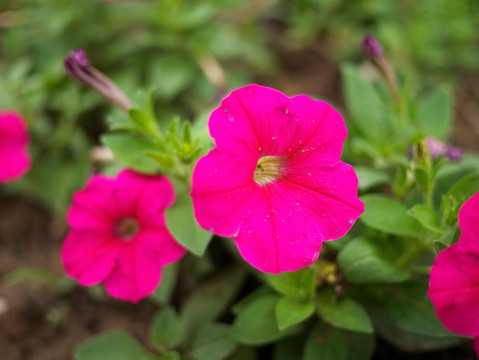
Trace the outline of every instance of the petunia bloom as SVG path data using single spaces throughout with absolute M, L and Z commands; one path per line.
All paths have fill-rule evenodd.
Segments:
M 0 111 L 0 183 L 4 183 L 17 180 L 29 170 L 31 165 L 31 159 L 27 149 L 29 138 L 25 122 L 19 114 L 13 111 Z
M 115 179 L 100 175 L 92 176 L 85 188 L 75 193 L 72 204 L 68 212 L 68 223 L 71 228 L 64 242 L 62 250 L 62 259 L 67 274 L 76 279 L 82 285 L 92 285 L 103 282 L 105 289 L 111 296 L 135 302 L 152 293 L 159 284 L 163 266 L 180 259 L 185 253 L 185 249 L 178 244 L 166 228 L 164 210 L 173 204 L 175 196 L 172 184 L 166 177 L 142 175 L 129 170 L 123 170 Z
M 220 236 L 233 237 L 240 253 L 246 261 L 261 271 L 272 273 L 297 270 L 311 264 L 318 258 L 322 242 L 342 237 L 351 227 L 363 211 L 363 204 L 357 197 L 357 178 L 352 167 L 340 161 L 342 146 L 348 133 L 341 115 L 326 102 L 314 100 L 302 94 L 291 98 L 276 90 L 258 85 L 249 85 L 232 92 L 211 115 L 209 122 L 210 133 L 217 147 L 198 161 L 193 173 L 191 192 L 196 219 L 202 227 Z
M 464 203 L 459 212 L 458 220 L 461 233 L 458 243 L 452 245 L 440 252 L 436 258 L 431 270 L 428 294 L 436 310 L 436 314 L 446 328 L 458 334 L 476 337 L 474 342 L 478 355 L 479 329 L 479 230 L 478 224 L 479 220 L 479 193 L 477 193 Z

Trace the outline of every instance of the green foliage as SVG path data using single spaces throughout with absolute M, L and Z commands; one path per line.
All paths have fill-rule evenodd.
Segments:
M 423 99 L 418 103 L 417 116 L 419 129 L 426 134 L 431 135 L 439 139 L 446 140 L 450 132 L 452 124 L 452 114 L 453 110 L 452 105 L 452 93 L 450 88 L 437 88 L 431 92 Z
M 74 360 L 129 360 L 133 359 L 144 360 L 153 360 L 157 358 L 145 350 L 136 339 L 127 333 L 118 331 L 107 333 L 90 340 L 77 347 L 74 353 Z
M 320 316 L 327 322 L 336 327 L 358 332 L 371 333 L 373 332 L 372 325 L 366 312 L 360 304 L 351 298 L 342 298 L 338 300 L 334 299 L 334 294 L 329 291 L 323 291 L 318 295 L 317 302 L 317 309 Z
M 275 295 L 271 294 L 266 294 L 255 299 L 248 304 L 238 314 L 233 324 L 232 331 L 232 337 L 241 344 L 257 345 L 269 343 L 282 337 L 288 334 L 286 330 L 280 331 L 276 317 L 276 305 L 279 298 Z
M 352 283 L 399 282 L 406 280 L 409 276 L 408 272 L 398 268 L 393 264 L 387 251 L 389 244 L 380 243 L 375 239 L 371 239 L 360 237 L 354 239 L 341 250 L 338 256 L 338 262 L 347 280 Z
M 419 228 L 416 222 L 406 214 L 407 209 L 399 202 L 382 195 L 371 194 L 362 196 L 361 199 L 364 203 L 365 207 L 364 215 L 359 219 L 371 228 L 400 236 L 409 237 L 414 237 L 418 234 Z
M 284 297 L 277 302 L 276 309 L 276 317 L 278 324 L 279 330 L 283 330 L 287 328 L 303 321 L 313 314 L 315 308 L 314 304 L 310 301 L 304 302 L 300 302 L 291 297 Z
M 168 228 L 178 242 L 194 254 L 199 256 L 203 255 L 212 237 L 211 233 L 201 228 L 198 224 L 195 219 L 192 201 L 188 193 L 184 190 L 176 193 L 178 194 L 174 205 L 166 211 L 166 220 Z
M 172 307 L 168 306 L 158 311 L 154 318 L 150 327 L 150 334 L 149 332 L 150 343 L 158 349 L 167 349 L 174 348 L 180 344 L 181 336 L 181 324 L 177 313 Z

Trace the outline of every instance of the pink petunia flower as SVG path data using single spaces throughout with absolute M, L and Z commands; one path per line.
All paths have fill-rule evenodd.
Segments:
M 27 149 L 29 138 L 25 122 L 19 114 L 13 111 L 0 111 L 0 183 L 4 183 L 17 180 L 29 170 L 31 165 L 31 159 Z
M 352 167 L 340 161 L 342 146 L 348 132 L 341 115 L 326 102 L 313 100 L 307 96 L 301 95 L 290 98 L 276 90 L 258 85 L 249 85 L 232 92 L 212 114 L 209 120 L 209 129 L 217 147 L 199 160 L 193 172 L 192 195 L 196 219 L 202 227 L 220 236 L 233 237 L 243 258 L 259 270 L 271 273 L 297 270 L 311 264 L 318 258 L 322 242 L 342 237 L 351 227 L 363 211 L 363 204 L 357 197 L 357 178 Z
M 436 258 L 431 270 L 428 294 L 436 310 L 436 314 L 446 328 L 458 334 L 475 337 L 474 345 L 478 354 L 479 332 L 479 225 L 479 193 L 477 193 L 464 203 L 459 212 L 458 220 L 461 233 L 458 243 L 452 245 L 440 252 Z
M 102 282 L 107 292 L 114 297 L 135 302 L 152 293 L 160 282 L 161 269 L 164 265 L 179 260 L 185 253 L 185 249 L 178 244 L 166 228 L 163 210 L 173 204 L 175 196 L 171 182 L 165 176 L 152 176 L 142 175 L 129 170 L 124 170 L 114 179 L 101 175 L 92 176 L 85 188 L 75 193 L 73 201 L 68 213 L 68 222 L 71 228 L 62 247 L 62 259 L 67 274 L 77 279 L 81 285 L 93 285 Z

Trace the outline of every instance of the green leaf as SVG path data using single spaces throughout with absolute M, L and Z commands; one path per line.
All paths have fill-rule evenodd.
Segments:
M 358 72 L 355 67 L 350 64 L 342 64 L 341 69 L 342 81 L 345 94 L 345 98 L 348 110 L 352 115 L 355 122 L 363 134 L 369 138 L 378 140 L 382 138 L 381 136 L 383 127 L 383 116 L 382 112 L 383 104 L 374 86 L 363 79 Z
M 179 262 L 175 262 L 166 266 L 162 269 L 161 280 L 160 284 L 155 291 L 151 296 L 157 301 L 164 304 L 169 302 L 172 293 L 176 284 L 178 271 L 179 271 Z
M 131 119 L 137 126 L 140 131 L 146 134 L 157 134 L 159 129 L 158 128 L 155 119 L 151 117 L 147 114 L 139 109 L 133 108 L 128 112 Z
M 193 342 L 191 354 L 192 357 L 197 360 L 220 360 L 224 359 L 234 351 L 237 345 L 230 337 L 231 328 L 228 325 L 216 323 L 206 323 L 198 329 L 196 336 Z
M 290 336 L 280 340 L 275 343 L 274 350 L 273 360 L 295 360 L 300 359 L 300 355 L 304 346 L 305 339 L 303 334 L 301 332 L 299 336 Z
M 146 351 L 134 337 L 127 333 L 118 331 L 103 334 L 87 341 L 76 347 L 74 354 L 74 360 L 130 360 L 134 359 L 143 360 L 155 360 L 154 356 Z
M 385 172 L 380 170 L 364 167 L 358 166 L 354 168 L 358 179 L 358 186 L 360 191 L 365 191 L 374 187 L 378 185 L 387 184 L 391 182 L 390 176 Z
M 155 60 L 152 77 L 155 84 L 157 86 L 156 91 L 157 95 L 166 101 L 169 101 L 183 91 L 194 78 L 196 71 L 196 66 L 190 60 L 190 59 L 184 56 L 174 55 L 164 55 Z
M 278 301 L 278 296 L 273 294 L 268 294 L 255 299 L 251 302 L 241 311 L 233 322 L 232 337 L 239 342 L 244 344 L 255 345 L 265 344 L 278 339 L 287 334 L 287 331 L 279 329 L 275 314 L 276 305 Z
M 312 329 L 307 338 L 304 350 L 303 360 L 347 360 L 348 352 L 348 345 L 343 331 L 337 328 L 332 328 L 322 324 L 320 324 Z
M 399 269 L 392 265 L 385 253 L 386 244 L 380 245 L 376 241 L 365 238 L 359 237 L 348 243 L 340 252 L 337 259 L 345 277 L 350 283 L 400 282 L 405 280 L 409 277 L 409 273 L 405 270 Z
M 115 156 L 129 167 L 143 173 L 152 174 L 157 173 L 161 169 L 157 162 L 145 155 L 145 151 L 154 152 L 158 151 L 158 147 L 154 144 L 145 138 L 143 138 L 130 134 L 107 134 L 102 136 L 101 142 L 111 149 Z
M 452 197 L 456 199 L 462 203 L 468 199 L 473 195 L 479 190 L 479 174 L 475 173 L 477 174 L 472 174 L 465 177 L 455 183 L 450 189 L 447 194 L 448 197 Z
M 425 205 L 421 204 L 417 204 L 407 211 L 407 214 L 415 218 L 425 229 L 438 234 L 443 234 L 447 232 L 447 230 L 440 227 L 440 223 L 436 213 Z
M 406 283 L 397 288 L 393 295 L 388 297 L 384 303 L 385 309 L 395 324 L 402 329 L 411 332 L 432 336 L 437 336 L 441 337 L 454 335 L 445 328 L 439 320 L 435 313 L 435 309 L 426 294 L 428 286 L 427 281 L 417 282 Z
M 305 267 L 306 268 L 293 272 L 284 272 L 278 275 L 272 274 L 266 274 L 266 278 L 268 282 L 273 288 L 281 293 L 295 298 L 299 300 L 307 300 L 313 296 L 315 288 L 315 282 L 316 268 Z
M 314 311 L 315 306 L 314 306 L 313 302 L 297 302 L 294 298 L 288 297 L 284 297 L 277 302 L 276 309 L 276 317 L 280 331 L 301 322 L 310 316 Z
M 336 301 L 335 300 L 335 294 L 331 291 L 323 291 L 318 295 L 317 302 L 317 309 L 320 316 L 326 321 L 334 326 L 354 331 L 369 333 L 373 333 L 373 328 L 370 320 L 366 312 L 360 304 L 351 298 L 342 298 Z
M 226 310 L 228 306 L 234 298 L 242 285 L 245 274 L 243 269 L 239 268 L 234 268 L 227 271 L 223 271 L 222 274 L 199 286 L 192 295 L 189 296 L 184 305 L 181 312 L 181 318 L 183 326 L 183 336 L 189 337 L 190 333 L 196 329 L 200 324 L 213 321 Z
M 159 350 L 175 348 L 180 344 L 181 336 L 181 325 L 180 320 L 175 310 L 170 305 L 159 310 L 155 315 L 151 324 L 149 334 L 150 343 Z
M 450 132 L 453 117 L 452 116 L 452 92 L 450 88 L 438 88 L 430 93 L 423 99 L 419 103 L 417 111 L 417 114 L 419 129 L 427 135 L 431 135 L 442 140 L 446 140 Z
M 165 216 L 168 229 L 176 240 L 190 251 L 196 255 L 201 256 L 203 255 L 212 237 L 211 233 L 201 228 L 196 221 L 191 197 L 186 190 L 177 190 L 177 198 L 174 205 L 165 211 Z
M 363 214 L 360 218 L 366 225 L 374 229 L 401 236 L 408 237 L 417 237 L 420 231 L 420 228 L 414 219 L 407 215 L 405 207 L 397 201 L 381 195 L 373 194 L 362 196 L 361 199 L 364 202 L 365 210 Z

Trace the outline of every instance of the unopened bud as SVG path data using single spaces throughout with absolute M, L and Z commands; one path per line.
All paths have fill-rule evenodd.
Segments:
M 75 51 L 70 52 L 64 62 L 64 66 L 66 71 L 69 76 L 84 85 L 93 88 L 114 104 L 121 108 L 122 110 L 127 111 L 133 107 L 132 103 L 122 91 L 106 76 L 92 66 L 86 57 L 82 48 L 80 48 Z
M 363 52 L 367 58 L 373 62 L 377 62 L 382 58 L 383 52 L 382 46 L 376 38 L 370 35 L 369 35 L 364 38 L 362 42 L 362 46 Z

